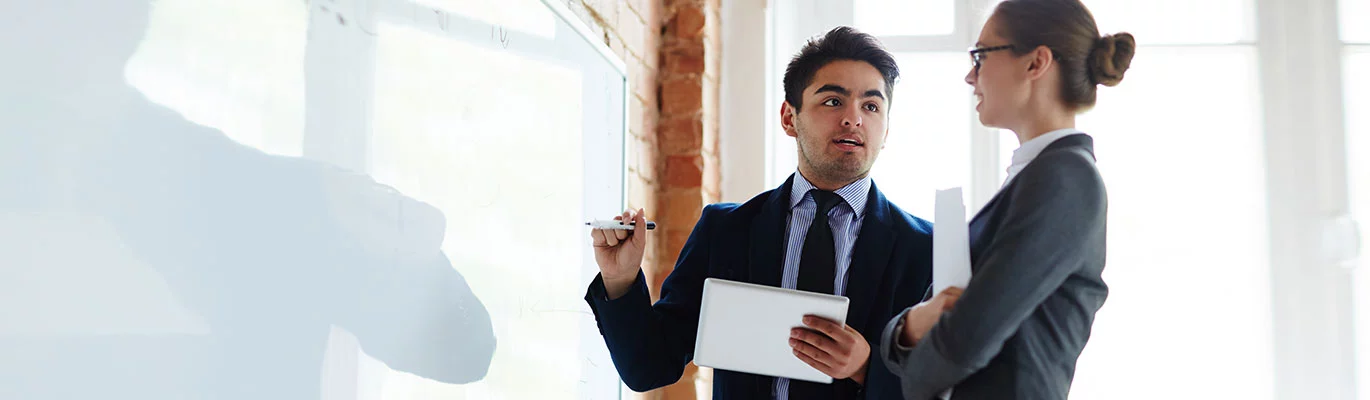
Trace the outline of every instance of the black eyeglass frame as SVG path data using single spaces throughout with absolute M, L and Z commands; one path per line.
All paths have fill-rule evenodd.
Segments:
M 973 48 L 968 51 L 974 69 L 977 74 L 981 66 L 983 58 L 986 53 L 1009 49 L 1014 49 L 1016 45 L 1008 44 L 1010 45 L 1005 45 L 977 48 Z

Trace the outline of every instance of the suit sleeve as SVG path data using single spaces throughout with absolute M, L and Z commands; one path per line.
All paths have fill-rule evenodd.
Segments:
M 651 304 L 645 277 L 640 271 L 628 293 L 616 299 L 609 300 L 601 277 L 597 276 L 590 285 L 585 298 L 595 315 L 599 328 L 620 376 L 628 387 L 635 391 L 642 392 L 675 383 L 681 378 L 686 364 L 692 360 L 701 302 L 702 286 L 708 274 L 711 230 L 711 224 L 722 212 L 715 206 L 710 206 L 705 209 L 684 246 L 672 273 L 664 280 L 660 300 L 655 304 Z
M 944 314 L 928 334 L 913 348 L 898 346 L 896 331 L 902 328 L 903 312 L 890 322 L 881 340 L 885 344 L 881 358 L 900 377 L 904 397 L 910 399 L 930 399 L 986 366 L 1035 309 L 1073 273 L 1080 269 L 1090 246 L 1102 246 L 1106 211 L 1106 197 L 1102 182 L 1091 162 L 1077 152 L 1043 154 L 1036 166 L 1023 171 L 1013 189 L 1011 202 L 997 234 L 978 261 L 977 270 L 953 311 Z
M 899 343 L 899 338 L 904 325 L 904 317 L 912 306 L 899 313 L 887 323 L 881 334 L 878 358 L 888 369 L 897 373 L 902 370 L 902 365 L 912 349 L 904 346 Z

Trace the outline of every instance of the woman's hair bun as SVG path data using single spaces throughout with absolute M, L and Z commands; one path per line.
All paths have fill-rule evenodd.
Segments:
M 1122 81 L 1134 55 L 1136 45 L 1134 37 L 1130 34 L 1125 32 L 1103 36 L 1096 41 L 1089 58 L 1089 71 L 1090 77 L 1095 83 L 1110 87 L 1115 86 Z

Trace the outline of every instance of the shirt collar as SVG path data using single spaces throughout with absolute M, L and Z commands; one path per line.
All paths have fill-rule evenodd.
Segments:
M 872 179 L 868 176 L 842 187 L 834 192 L 838 195 L 852 208 L 854 215 L 861 216 L 868 202 Z M 813 189 L 817 189 L 797 171 L 793 174 L 794 178 L 790 195 L 790 205 L 792 210 L 799 205 L 807 198 L 811 200 L 808 192 Z
M 1066 136 L 1083 132 L 1074 128 L 1065 128 L 1046 133 L 1030 140 L 1022 144 L 1018 149 L 1014 150 L 1011 161 L 1012 166 L 1022 167 L 1029 163 L 1049 145 L 1055 141 Z

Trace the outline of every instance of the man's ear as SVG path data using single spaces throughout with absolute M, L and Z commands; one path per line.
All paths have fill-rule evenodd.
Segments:
M 795 128 L 795 120 L 798 111 L 787 101 L 783 101 L 781 109 L 781 125 L 786 134 L 791 137 L 797 137 L 797 131 Z
M 1047 46 L 1037 46 L 1029 55 L 1030 58 L 1027 71 L 1028 79 L 1033 80 L 1039 79 L 1045 74 L 1047 70 L 1054 66 L 1054 58 L 1053 53 Z

